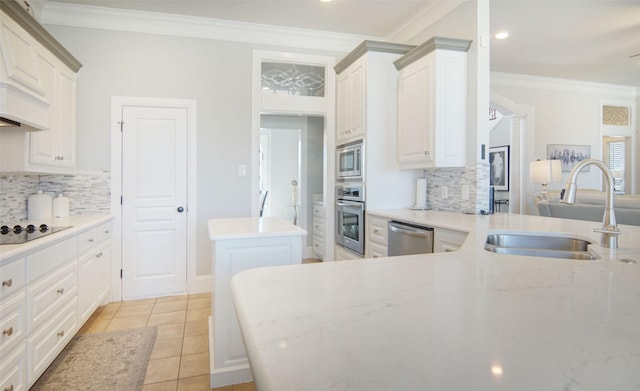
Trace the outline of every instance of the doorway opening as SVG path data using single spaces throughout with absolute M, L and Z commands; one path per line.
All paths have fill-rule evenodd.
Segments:
M 311 216 L 313 211 L 313 201 L 322 198 L 323 187 L 324 117 L 309 116 L 261 115 L 259 158 L 259 181 L 261 216 L 275 216 L 291 222 L 310 231 Z M 308 236 L 308 242 L 312 239 Z
M 307 230 L 308 234 L 303 240 L 303 258 L 318 258 L 318 253 L 323 260 L 333 260 L 333 240 L 321 240 L 322 251 L 315 246 L 314 238 L 333 238 L 333 208 L 320 207 L 315 215 L 323 224 L 314 225 L 314 202 L 332 206 L 334 201 L 335 133 L 327 130 L 335 128 L 335 58 L 329 57 L 255 50 L 253 58 L 252 153 L 252 216 L 274 216 L 293 223 Z

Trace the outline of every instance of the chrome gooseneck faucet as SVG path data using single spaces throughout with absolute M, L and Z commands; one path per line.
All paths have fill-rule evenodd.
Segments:
M 602 161 L 595 159 L 585 159 L 576 164 L 570 174 L 566 186 L 566 193 L 562 202 L 569 204 L 574 204 L 577 190 L 577 177 L 581 169 L 589 165 L 597 166 L 602 172 L 605 179 L 606 189 L 606 200 L 605 207 L 601 229 L 595 229 L 594 232 L 601 232 L 601 246 L 611 248 L 618 248 L 618 237 L 621 233 L 617 226 L 614 205 L 614 178 L 610 170 Z

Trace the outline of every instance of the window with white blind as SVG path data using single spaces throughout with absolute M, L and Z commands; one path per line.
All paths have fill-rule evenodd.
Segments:
M 625 142 L 624 141 L 614 142 L 608 142 L 608 165 L 612 172 L 615 180 L 614 188 L 616 192 L 624 193 L 625 148 Z

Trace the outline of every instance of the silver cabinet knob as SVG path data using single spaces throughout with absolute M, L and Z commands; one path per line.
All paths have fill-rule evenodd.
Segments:
M 181 213 L 184 212 L 184 207 L 180 206 L 178 207 L 177 208 L 177 212 Z
M 4 287 L 11 287 L 12 285 L 12 279 L 9 279 L 4 281 L 3 280 L 2 285 Z

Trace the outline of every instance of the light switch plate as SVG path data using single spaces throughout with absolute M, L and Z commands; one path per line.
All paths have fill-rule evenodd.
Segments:
M 461 196 L 462 200 L 469 200 L 470 196 L 470 189 L 469 185 L 462 185 L 461 190 Z
M 238 175 L 241 176 L 246 176 L 247 174 L 247 166 L 243 164 L 240 164 L 238 168 Z

